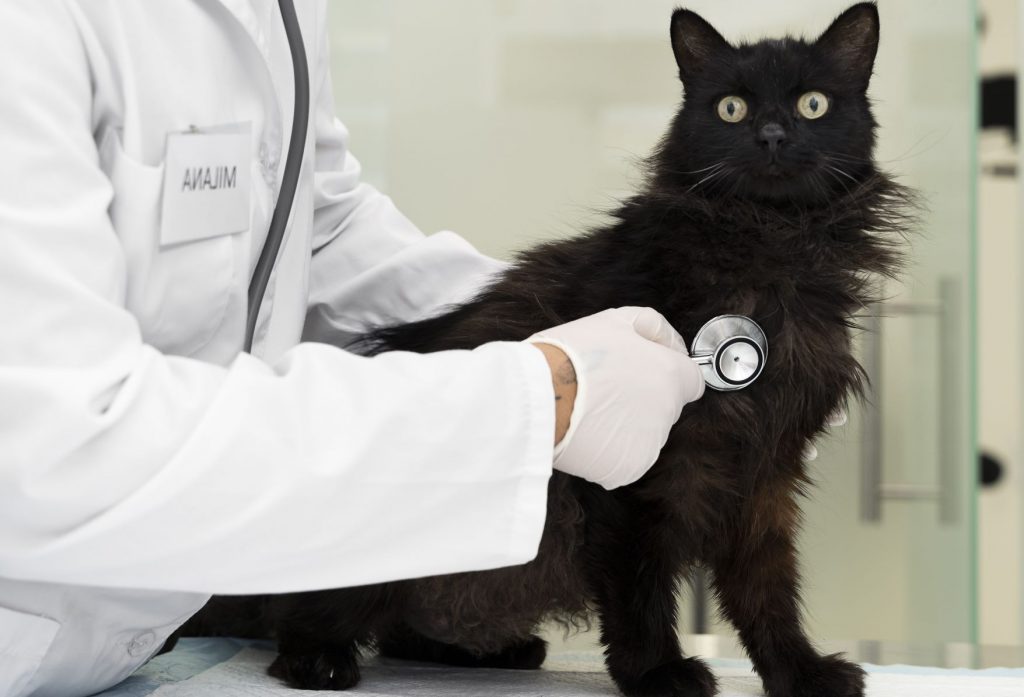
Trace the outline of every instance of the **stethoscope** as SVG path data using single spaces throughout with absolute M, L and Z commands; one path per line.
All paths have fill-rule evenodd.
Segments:
M 296 191 L 308 126 L 310 98 L 308 67 L 301 32 L 292 0 L 278 0 L 293 65 L 295 99 L 292 128 L 289 142 L 288 153 L 280 190 L 265 242 L 248 289 L 248 308 L 244 348 L 245 352 L 251 352 L 258 314 L 284 235 Z
M 767 356 L 767 342 L 765 334 L 758 324 L 749 318 L 738 315 L 721 315 L 710 320 L 699 330 L 691 344 L 691 356 L 700 368 L 707 386 L 718 391 L 734 391 L 749 386 L 759 377 L 763 370 Z
M 268 235 L 249 286 L 245 346 L 245 352 L 251 352 L 258 314 L 283 238 L 295 195 L 308 127 L 310 99 L 308 67 L 301 32 L 292 0 L 278 0 L 293 65 L 295 97 L 293 120 L 286 163 L 280 191 L 268 231 Z M 712 319 L 699 330 L 691 345 L 691 356 L 701 368 L 707 386 L 719 391 L 731 391 L 741 389 L 753 383 L 762 372 L 767 354 L 767 341 L 764 333 L 758 325 L 750 319 L 739 315 L 722 315 Z

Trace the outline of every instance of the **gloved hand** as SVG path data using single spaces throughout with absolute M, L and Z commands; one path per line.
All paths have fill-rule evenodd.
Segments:
M 843 408 L 839 408 L 828 416 L 825 425 L 830 429 L 841 427 L 847 423 L 848 419 L 847 411 Z M 815 444 L 812 442 L 807 444 L 802 456 L 802 461 L 806 464 L 813 462 L 818 458 L 818 451 Z
M 702 397 L 705 385 L 700 369 L 689 356 L 685 342 L 660 314 L 650 308 L 624 307 L 602 312 L 540 332 L 527 339 L 532 343 L 554 345 L 568 356 L 575 370 L 578 386 L 568 431 L 555 449 L 554 468 L 611 489 L 635 482 L 653 465 L 684 405 Z

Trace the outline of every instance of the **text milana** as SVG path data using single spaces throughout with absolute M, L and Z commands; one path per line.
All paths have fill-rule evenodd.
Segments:
M 220 166 L 216 167 L 204 167 L 186 168 L 182 185 L 182 191 L 202 191 L 224 189 L 232 189 L 237 187 L 237 166 Z

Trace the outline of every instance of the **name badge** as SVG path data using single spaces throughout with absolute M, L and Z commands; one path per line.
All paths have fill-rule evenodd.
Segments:
M 160 240 L 161 246 L 238 233 L 247 230 L 250 222 L 251 122 L 167 134 Z

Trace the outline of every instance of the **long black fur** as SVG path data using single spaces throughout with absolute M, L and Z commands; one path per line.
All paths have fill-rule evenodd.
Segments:
M 672 39 L 686 93 L 684 105 L 652 158 L 646 185 L 616 211 L 610 224 L 573 239 L 545 244 L 523 253 L 505 274 L 473 301 L 428 321 L 383 329 L 365 339 L 364 348 L 426 352 L 474 347 L 495 340 L 519 340 L 553 325 L 617 306 L 650 306 L 661 312 L 684 337 L 692 337 L 709 318 L 728 313 L 747 315 L 764 327 L 769 347 L 766 370 L 755 384 L 737 393 L 711 393 L 684 410 L 655 466 L 638 483 L 613 491 L 555 472 L 550 484 L 547 519 L 538 557 L 522 567 L 279 597 L 220 600 L 191 624 L 202 632 L 239 630 L 239 622 L 255 622 L 278 637 L 280 654 L 270 671 L 296 687 L 345 689 L 357 683 L 359 647 L 375 646 L 386 655 L 462 665 L 537 668 L 546 647 L 534 634 L 543 620 L 555 619 L 579 627 L 596 614 L 609 672 L 626 696 L 711 696 L 717 688 L 706 664 L 683 655 L 677 635 L 677 591 L 682 580 L 698 564 L 710 570 L 721 611 L 735 626 L 771 697 L 855 697 L 864 693 L 860 668 L 814 650 L 801 626 L 795 539 L 800 521 L 799 502 L 811 483 L 801 457 L 806 445 L 821 433 L 828 414 L 862 391 L 864 376 L 850 349 L 856 317 L 875 299 L 875 280 L 898 272 L 900 245 L 912 223 L 913 197 L 873 165 L 875 123 L 865 94 L 877 45 L 878 21 L 874 4 L 862 3 L 845 12 L 818 41 L 772 40 L 732 47 L 698 16 L 681 9 L 673 16 Z M 829 97 L 829 113 L 817 120 L 802 119 L 794 109 L 797 97 L 811 89 Z M 745 123 L 727 123 L 718 116 L 717 103 L 726 95 L 742 95 L 751 108 Z M 785 129 L 785 141 L 773 148 L 760 129 L 772 121 Z

